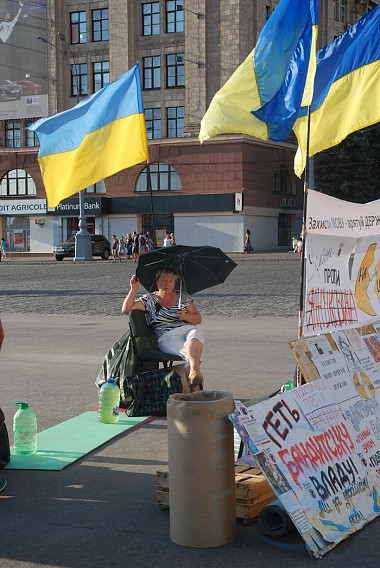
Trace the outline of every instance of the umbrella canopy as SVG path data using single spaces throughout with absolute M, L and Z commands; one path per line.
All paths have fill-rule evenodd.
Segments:
M 174 246 L 163 248 L 146 253 L 140 256 L 137 267 L 136 276 L 144 287 L 150 292 L 157 290 L 156 281 L 156 275 L 159 270 L 164 269 L 171 269 L 181 274 L 180 290 L 185 289 L 188 294 L 192 294 L 219 284 L 223 283 L 232 270 L 237 266 L 235 262 L 228 257 L 225 253 L 218 248 L 210 246 L 192 246 L 174 245 Z

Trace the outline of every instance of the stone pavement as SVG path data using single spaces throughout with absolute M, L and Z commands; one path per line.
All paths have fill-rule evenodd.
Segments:
M 4 471 L 9 485 L 0 497 L 0 568 L 96 568 L 130 564 L 138 568 L 196 568 L 202 563 L 211 568 L 226 568 L 232 565 L 273 568 L 280 563 L 292 563 L 292 568 L 300 568 L 312 563 L 296 535 L 292 543 L 279 541 L 270 544 L 259 536 L 255 523 L 247 526 L 238 522 L 238 537 L 231 545 L 210 549 L 193 549 L 176 545 L 170 541 L 169 512 L 158 509 L 155 494 L 155 472 L 168 469 L 166 419 L 160 418 L 99 448 L 60 472 L 32 471 Z M 113 265 L 108 262 L 29 264 L 18 262 L 1 264 L 1 316 L 7 336 L 0 357 L 0 404 L 5 412 L 10 430 L 16 400 L 26 399 L 37 412 L 40 431 L 93 408 L 97 404 L 94 382 L 104 354 L 115 339 L 123 333 L 127 319 L 120 314 L 120 306 L 134 267 L 130 265 Z M 196 295 L 196 302 L 205 317 L 203 324 L 207 339 L 203 366 L 207 389 L 229 391 L 235 398 L 259 400 L 268 396 L 293 375 L 295 366 L 286 341 L 297 337 L 299 262 L 274 260 L 262 262 L 241 257 L 236 268 L 224 284 Z M 321 560 L 326 568 L 377 566 L 380 560 L 377 542 L 378 521 L 374 521 L 360 532 L 339 545 Z

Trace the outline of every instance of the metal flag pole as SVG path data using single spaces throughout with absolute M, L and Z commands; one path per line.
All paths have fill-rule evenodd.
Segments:
M 310 132 L 311 108 L 309 104 L 308 111 L 306 149 L 306 160 L 304 176 L 304 195 L 303 206 L 302 227 L 301 231 L 302 241 L 301 267 L 300 288 L 299 307 L 298 340 L 303 336 L 303 326 L 305 303 L 305 261 L 306 257 L 305 252 L 305 246 L 307 233 L 306 226 L 306 217 L 307 201 L 309 185 L 310 163 L 309 165 Z M 301 382 L 300 370 L 298 365 L 296 370 L 297 378 L 297 386 L 300 386 Z
M 153 195 L 151 177 L 150 165 L 148 161 L 147 163 L 147 180 L 148 188 L 150 196 L 151 209 L 152 221 L 152 230 L 154 238 L 154 242 L 157 247 L 157 241 L 156 230 L 155 219 L 154 206 Z

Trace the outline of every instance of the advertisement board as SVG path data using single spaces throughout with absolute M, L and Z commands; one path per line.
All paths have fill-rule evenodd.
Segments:
M 45 44 L 36 39 L 36 35 L 46 37 L 46 0 L 0 0 L 0 120 L 43 117 L 48 114 L 48 95 L 47 52 Z

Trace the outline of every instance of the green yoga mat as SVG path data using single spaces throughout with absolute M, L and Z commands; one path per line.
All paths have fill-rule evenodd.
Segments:
M 35 454 L 24 456 L 19 456 L 14 453 L 15 448 L 11 447 L 11 459 L 5 469 L 24 470 L 61 470 L 103 444 L 126 431 L 137 427 L 151 420 L 155 417 L 128 417 L 121 413 L 117 424 L 104 424 L 98 421 L 97 412 L 89 411 L 46 430 L 38 433 L 38 449 Z

